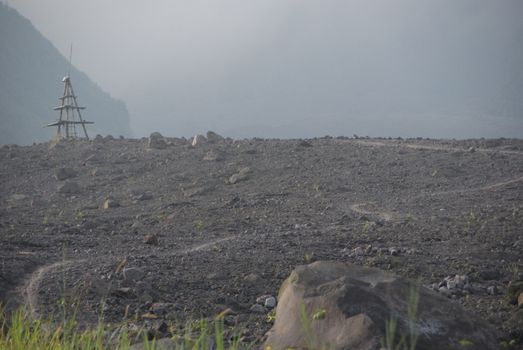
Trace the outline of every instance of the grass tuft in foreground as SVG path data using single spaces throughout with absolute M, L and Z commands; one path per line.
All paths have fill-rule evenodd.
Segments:
M 104 350 L 108 349 L 125 350 L 131 348 L 131 339 L 141 339 L 143 346 L 139 349 L 156 349 L 156 340 L 148 340 L 146 331 L 142 330 L 131 336 L 126 325 L 116 328 L 100 321 L 97 326 L 91 329 L 81 330 L 74 319 L 64 320 L 58 324 L 51 319 L 43 320 L 36 320 L 32 318 L 25 308 L 21 308 L 7 316 L 4 310 L 0 309 L 0 350 Z M 219 350 L 235 350 L 239 348 L 240 341 L 238 337 L 234 337 L 228 341 L 225 341 L 223 321 L 217 320 L 211 323 L 201 319 L 196 327 L 188 327 L 183 334 L 176 335 L 171 338 L 175 349 L 207 350 L 211 348 Z M 243 348 L 249 346 L 242 345 Z

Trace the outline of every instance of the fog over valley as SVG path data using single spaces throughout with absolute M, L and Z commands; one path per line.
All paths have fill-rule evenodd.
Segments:
M 523 2 L 518 0 L 364 1 L 261 0 L 249 1 L 232 0 L 158 1 L 147 3 L 142 1 L 10 0 L 9 4 L 24 16 L 68 58 L 71 42 L 74 46 L 73 64 L 112 96 L 126 103 L 134 136 L 145 136 L 155 130 L 173 136 L 186 136 L 211 130 L 233 137 L 267 137 L 288 138 L 330 135 L 354 135 L 453 138 L 491 137 L 523 137 Z

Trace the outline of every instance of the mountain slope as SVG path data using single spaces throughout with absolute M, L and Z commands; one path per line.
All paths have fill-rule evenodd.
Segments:
M 22 144 L 50 140 L 56 131 L 52 128 L 43 128 L 44 125 L 55 120 L 59 116 L 51 109 L 58 104 L 63 88 L 62 80 L 69 63 L 58 51 L 31 23 L 16 11 L 0 3 L 0 120 L 2 124 L 0 131 L 0 144 L 15 143 Z M 83 114 L 85 119 L 96 123 L 88 127 L 88 133 L 93 137 L 96 133 L 130 136 L 131 132 L 128 112 L 124 103 L 114 99 L 93 82 L 83 73 L 72 66 L 71 71 L 71 80 L 80 105 L 88 107 Z

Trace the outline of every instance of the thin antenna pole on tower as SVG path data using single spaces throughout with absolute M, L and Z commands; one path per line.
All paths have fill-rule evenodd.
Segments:
M 69 64 L 67 74 L 67 75 L 69 78 L 70 74 L 72 63 L 72 56 L 73 48 L 73 44 L 72 41 L 70 47 Z

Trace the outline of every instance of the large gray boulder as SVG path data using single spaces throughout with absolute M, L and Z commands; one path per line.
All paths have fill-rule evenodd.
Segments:
M 148 148 L 153 149 L 163 149 L 167 148 L 167 144 L 163 136 L 158 132 L 154 132 L 150 134 L 148 141 Z
M 412 335 L 417 336 L 416 349 L 498 349 L 495 332 L 486 322 L 465 312 L 461 306 L 423 287 L 415 287 L 408 281 L 385 271 L 337 262 L 316 262 L 309 265 L 297 267 L 285 281 L 280 290 L 275 323 L 272 329 L 268 332 L 265 349 L 268 345 L 271 349 L 304 348 L 350 349 L 355 350 L 379 349 L 386 345 L 386 330 L 391 319 L 396 319 L 395 342 L 396 346 L 403 336 L 409 345 Z M 415 318 L 408 310 L 410 306 L 417 306 Z M 408 296 L 418 296 L 418 304 Z

